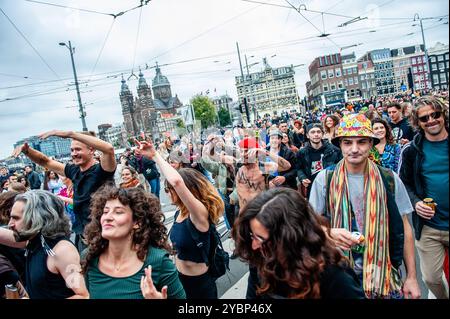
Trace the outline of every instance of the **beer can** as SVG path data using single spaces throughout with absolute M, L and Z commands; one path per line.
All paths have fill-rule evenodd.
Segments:
M 436 204 L 432 198 L 424 198 L 423 201 L 424 204 L 432 208 L 434 212 Z
M 5 285 L 5 293 L 6 299 L 19 299 L 19 293 L 17 287 L 13 284 L 9 284 Z
M 351 248 L 352 251 L 357 253 L 362 254 L 364 253 L 365 247 L 364 243 L 365 239 L 364 235 L 358 232 L 352 232 L 352 237 L 359 241 L 359 243 L 355 245 L 354 244 Z

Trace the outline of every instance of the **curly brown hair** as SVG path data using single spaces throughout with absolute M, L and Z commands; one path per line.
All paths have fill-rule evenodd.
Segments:
M 5 225 L 9 223 L 12 206 L 13 206 L 15 201 L 15 197 L 20 194 L 19 192 L 15 191 L 9 191 L 1 193 L 0 194 L 0 225 Z
M 332 133 L 332 131 L 330 130 L 334 130 L 339 124 L 340 120 L 336 115 L 327 115 L 323 120 L 323 126 L 326 133 Z M 330 128 L 327 127 L 326 122 L 328 118 L 331 118 L 333 122 L 333 128 L 330 129 Z
M 342 267 L 348 266 L 348 259 L 345 258 L 322 228 L 323 222 L 316 214 L 306 199 L 294 190 L 286 188 L 275 188 L 260 194 L 251 201 L 237 219 L 232 231 L 232 235 L 235 242 L 235 253 L 243 260 L 257 267 L 261 281 L 261 285 L 257 290 L 257 294 L 267 294 L 283 292 L 289 298 L 320 298 L 320 277 L 326 266 L 335 265 Z M 254 219 L 258 220 L 269 232 L 269 238 L 264 242 L 260 250 L 253 250 L 252 245 L 250 221 Z
M 164 215 L 161 211 L 159 200 L 153 195 L 139 188 L 122 189 L 109 185 L 105 185 L 96 192 L 92 197 L 90 208 L 92 213 L 90 215 L 91 221 L 85 228 L 84 236 L 88 242 L 88 250 L 85 260 L 82 265 L 83 272 L 86 273 L 90 263 L 93 259 L 101 255 L 107 247 L 109 242 L 101 236 L 101 223 L 100 221 L 106 202 L 112 199 L 118 199 L 124 206 L 129 206 L 132 212 L 132 219 L 141 227 L 133 230 L 132 237 L 132 242 L 137 252 L 137 257 L 144 262 L 150 246 L 167 250 L 170 254 L 174 253 L 168 242 L 168 237 L 166 228 L 164 224 Z

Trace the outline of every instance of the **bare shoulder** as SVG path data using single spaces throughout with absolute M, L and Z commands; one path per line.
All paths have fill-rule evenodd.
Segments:
M 68 255 L 72 256 L 74 255 L 79 257 L 78 251 L 74 245 L 68 240 L 61 240 L 54 246 L 53 251 L 54 251 L 56 256 L 68 256 Z

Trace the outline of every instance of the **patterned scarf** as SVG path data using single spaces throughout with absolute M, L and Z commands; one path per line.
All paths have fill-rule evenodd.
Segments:
M 366 194 L 364 205 L 365 209 L 365 246 L 363 266 L 363 288 L 367 298 L 397 298 L 401 297 L 401 279 L 396 269 L 392 266 L 389 255 L 389 217 L 388 213 L 386 192 L 379 169 L 373 162 L 369 160 L 364 175 L 364 194 Z M 352 231 L 352 216 L 346 166 L 343 159 L 336 166 L 330 185 L 329 193 L 328 210 L 331 215 L 331 228 L 343 228 Z M 343 253 L 350 258 L 352 266 L 354 262 L 351 251 Z
M 139 180 L 135 178 L 134 178 L 128 182 L 123 182 L 120 184 L 120 188 L 134 188 L 138 186 L 139 184 Z

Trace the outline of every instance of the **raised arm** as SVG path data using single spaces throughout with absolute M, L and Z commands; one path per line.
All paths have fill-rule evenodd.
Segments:
M 199 231 L 206 232 L 209 228 L 209 219 L 208 221 L 209 214 L 206 208 L 189 190 L 185 184 L 180 174 L 156 151 L 152 143 L 135 141 L 138 145 L 137 154 L 145 156 L 155 161 L 159 167 L 161 172 L 165 177 L 167 181 L 174 189 L 177 195 L 189 211 L 191 220 Z
M 104 141 L 100 139 L 90 135 L 79 133 L 71 131 L 65 131 L 53 130 L 39 135 L 40 138 L 44 139 L 50 136 L 56 136 L 64 138 L 70 138 L 76 140 L 93 148 L 103 153 L 100 160 L 101 167 L 108 172 L 113 172 L 116 168 L 116 162 L 114 154 L 114 148 L 111 144 Z
M 62 176 L 65 176 L 64 172 L 65 164 L 59 162 L 52 159 L 48 157 L 44 154 L 32 148 L 26 143 L 17 147 L 16 147 L 11 156 L 18 157 L 22 153 L 35 163 Z

